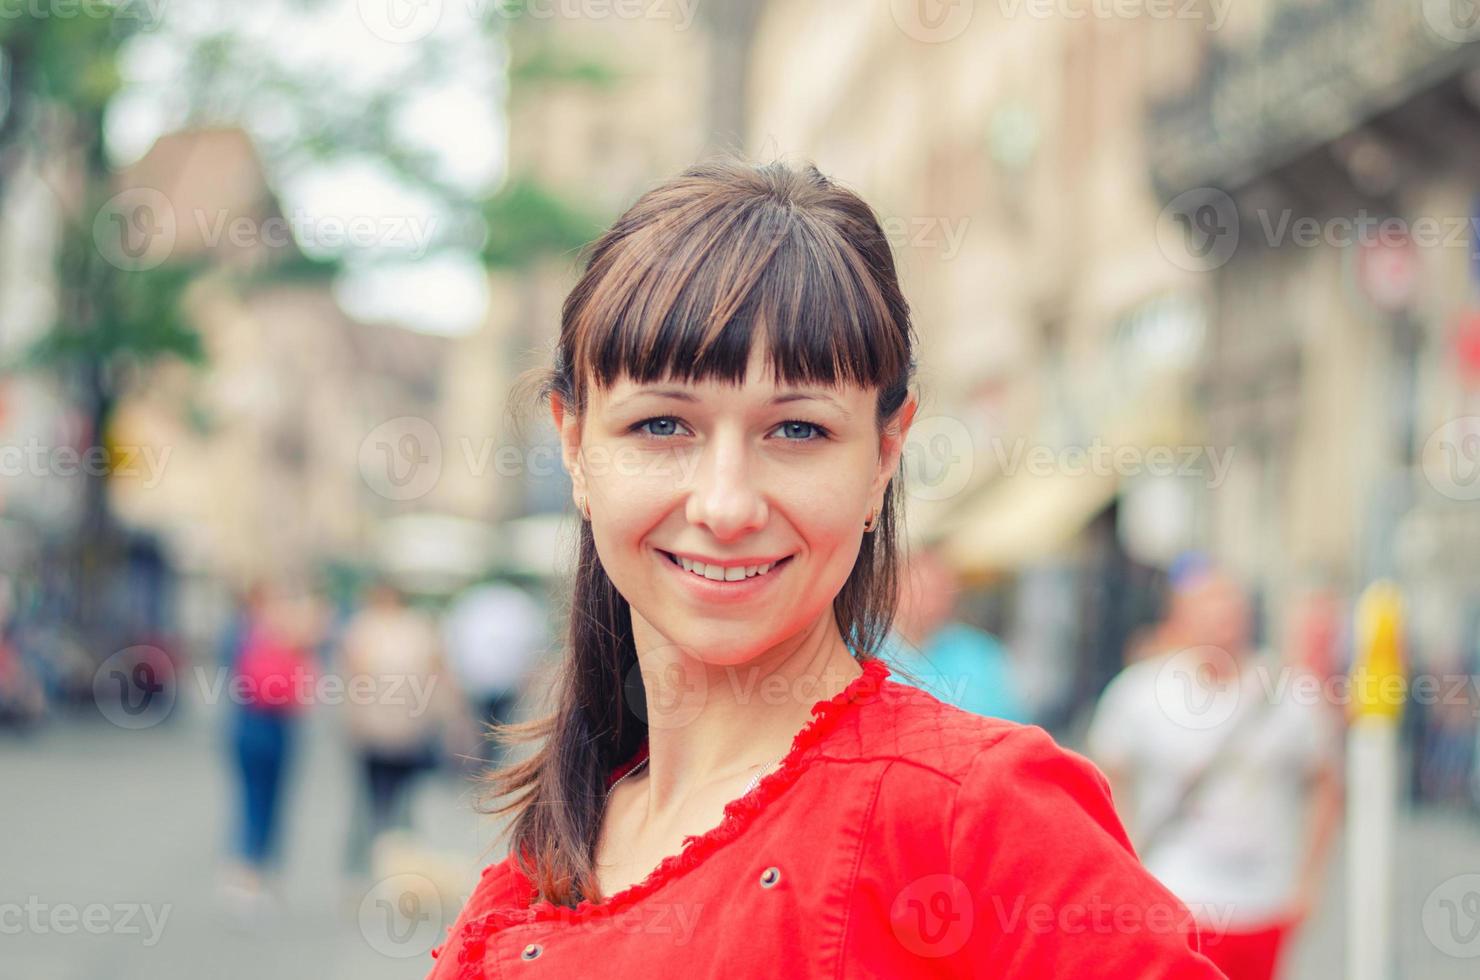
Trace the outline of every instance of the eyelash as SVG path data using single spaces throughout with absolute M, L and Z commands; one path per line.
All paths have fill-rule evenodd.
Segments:
M 803 439 L 784 439 L 783 441 L 803 443 L 822 441 L 833 438 L 828 429 L 818 424 L 806 420 L 796 419 L 782 422 L 778 424 L 777 428 L 792 425 L 804 425 L 809 426 L 819 434 L 815 437 Z M 668 421 L 681 422 L 674 416 L 656 416 L 641 421 L 630 427 L 629 431 L 650 439 L 661 440 L 671 438 L 671 435 L 661 436 L 642 431 L 648 424 L 658 421 Z

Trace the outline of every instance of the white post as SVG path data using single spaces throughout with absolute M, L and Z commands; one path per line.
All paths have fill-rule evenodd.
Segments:
M 1397 831 L 1399 722 L 1406 692 L 1402 664 L 1402 613 L 1399 592 L 1392 583 L 1379 581 L 1365 591 L 1358 605 L 1356 626 L 1357 644 L 1352 672 L 1352 713 L 1347 739 L 1347 783 L 1346 828 L 1347 976 L 1352 980 L 1394 980 L 1393 872 Z

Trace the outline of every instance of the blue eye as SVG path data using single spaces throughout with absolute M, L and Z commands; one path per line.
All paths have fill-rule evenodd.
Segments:
M 825 439 L 829 437 L 827 431 L 817 424 L 800 420 L 793 420 L 782 423 L 780 430 L 788 430 L 795 432 L 795 427 L 801 427 L 813 430 L 817 433 L 816 439 Z M 787 439 L 783 441 L 816 441 L 813 439 L 802 438 L 804 439 Z
M 678 420 L 672 417 L 654 417 L 640 422 L 633 426 L 631 431 L 637 432 L 644 429 L 643 434 L 651 436 L 655 438 L 662 438 L 676 433 L 671 432 L 657 433 L 649 431 L 645 431 L 645 427 L 654 423 L 678 424 Z

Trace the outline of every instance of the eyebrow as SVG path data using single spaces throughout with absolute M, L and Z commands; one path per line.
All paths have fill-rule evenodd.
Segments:
M 830 404 L 840 412 L 846 420 L 852 421 L 853 415 L 836 398 L 824 392 L 818 391 L 792 391 L 775 396 L 767 403 L 772 405 L 811 400 L 822 401 Z M 666 398 L 695 404 L 701 400 L 691 392 L 680 388 L 644 388 L 611 404 L 612 409 L 619 408 L 637 399 L 645 396 Z

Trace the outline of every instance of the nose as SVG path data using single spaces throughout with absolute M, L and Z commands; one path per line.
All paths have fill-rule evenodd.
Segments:
M 753 459 L 742 432 L 719 427 L 711 439 L 700 449 L 686 505 L 686 517 L 690 523 L 707 527 L 717 540 L 728 541 L 764 527 L 768 518 L 768 508 L 765 497 L 757 483 L 757 461 Z

